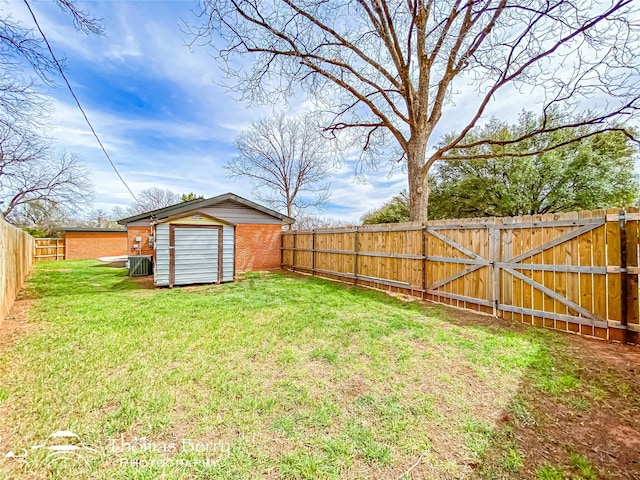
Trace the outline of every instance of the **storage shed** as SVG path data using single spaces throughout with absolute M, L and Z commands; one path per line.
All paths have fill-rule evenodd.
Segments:
M 234 281 L 237 272 L 278 268 L 280 264 L 280 235 L 283 225 L 293 223 L 293 219 L 230 192 L 213 198 L 189 201 L 123 219 L 118 222 L 128 228 L 128 256 L 152 255 L 154 282 L 156 286 L 171 286 L 204 283 L 218 283 Z

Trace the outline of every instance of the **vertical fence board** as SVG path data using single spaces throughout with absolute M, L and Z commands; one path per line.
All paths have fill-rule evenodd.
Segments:
M 499 259 L 503 262 L 508 262 L 513 256 L 513 230 L 510 228 L 505 228 L 504 230 L 500 230 L 499 237 L 501 253 Z M 499 303 L 506 305 L 513 305 L 513 283 L 511 279 L 511 275 L 502 269 L 500 276 L 500 290 L 501 294 Z M 513 313 L 506 310 L 503 315 L 506 320 L 513 320 Z M 502 220 L 506 226 L 510 226 L 513 222 L 513 218 L 506 218 Z
M 579 304 L 584 308 L 594 313 L 593 296 L 593 273 L 588 273 L 580 272 L 578 277 L 579 279 L 579 291 L 580 299 Z M 592 249 L 593 251 L 593 231 L 589 231 L 577 238 L 578 246 L 578 266 L 593 266 Z M 579 218 L 591 218 L 591 212 L 579 212 Z M 593 329 L 589 333 L 589 335 L 594 335 Z
M 626 240 L 626 251 L 627 257 L 626 262 L 627 270 L 626 274 L 627 288 L 626 288 L 628 300 L 627 305 L 627 321 L 629 329 L 626 341 L 634 343 L 640 343 L 640 329 L 638 327 L 640 323 L 639 279 L 640 271 L 640 230 L 639 221 L 631 218 L 625 222 Z M 631 208 L 626 210 L 628 214 L 638 214 L 640 209 L 636 208 Z M 636 330 L 632 330 L 635 326 Z
M 542 280 L 544 285 L 548 288 L 555 291 L 556 287 L 555 280 L 555 272 L 551 271 L 544 271 Z M 543 297 L 543 301 L 542 310 L 548 313 L 556 313 L 556 301 L 552 298 L 545 294 Z M 554 265 L 554 253 L 553 248 L 547 248 L 542 254 L 542 259 L 541 263 L 544 265 Z M 566 330 L 566 323 L 556 319 L 550 318 L 545 320 L 545 325 L 555 329 Z M 554 239 L 554 228 L 542 228 L 542 241 L 544 245 L 550 242 Z M 542 215 L 542 221 L 553 221 L 553 215 Z
M 621 273 L 612 273 L 607 276 L 607 288 L 608 320 L 619 322 L 622 320 L 621 307 Z M 606 237 L 607 265 L 616 266 L 620 266 L 621 262 L 620 239 L 620 229 L 619 224 L 616 220 L 615 222 L 607 222 L 606 227 Z M 608 209 L 607 214 L 619 214 L 619 209 Z

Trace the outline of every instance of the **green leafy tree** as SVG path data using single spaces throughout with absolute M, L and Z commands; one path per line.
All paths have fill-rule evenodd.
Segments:
M 50 234 L 46 231 L 41 228 L 37 227 L 24 227 L 22 230 L 29 234 L 35 238 L 45 238 L 50 237 Z
M 410 215 L 410 209 L 409 196 L 407 190 L 402 190 L 399 194 L 395 196 L 381 207 L 369 212 L 362 217 L 362 224 L 368 224 L 395 223 L 405 222 L 409 221 Z
M 198 195 L 192 192 L 188 192 L 190 193 L 185 193 L 181 194 L 180 201 L 182 202 L 186 202 L 196 200 L 204 199 L 203 195 Z
M 637 148 L 624 133 L 617 131 L 598 133 L 594 127 L 584 126 L 579 134 L 585 138 L 577 144 L 569 141 L 575 133 L 561 128 L 544 136 L 520 142 L 517 149 L 510 147 L 510 156 L 504 156 L 504 143 L 520 137 L 525 132 L 536 128 L 542 121 L 529 112 L 523 112 L 517 124 L 511 125 L 494 118 L 488 125 L 467 137 L 468 144 L 479 138 L 496 139 L 495 144 L 485 142 L 465 152 L 468 159 L 442 161 L 436 168 L 431 198 L 430 218 L 456 218 L 494 216 L 512 216 L 629 206 L 637 201 L 639 189 L 638 178 L 635 172 Z M 568 120 L 558 115 L 556 119 L 546 118 L 545 122 L 561 125 Z M 559 148 L 549 148 L 554 145 L 561 145 L 567 143 Z M 531 156 L 530 151 L 542 152 Z

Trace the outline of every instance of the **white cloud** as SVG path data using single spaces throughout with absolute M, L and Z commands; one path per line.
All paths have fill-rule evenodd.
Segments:
M 188 38 L 180 28 L 180 15 L 189 17 L 193 2 L 108 2 L 88 2 L 82 6 L 97 17 L 102 17 L 107 28 L 106 37 L 85 36 L 75 31 L 69 17 L 61 13 L 53 2 L 32 2 L 40 21 L 56 51 L 68 57 L 68 75 L 79 91 L 87 113 L 111 156 L 132 189 L 136 191 L 153 186 L 210 196 L 229 191 L 252 198 L 252 189 L 249 183 L 227 179 L 222 164 L 233 152 L 232 139 L 253 120 L 272 113 L 285 105 L 268 105 L 254 108 L 238 102 L 213 81 L 221 76 L 206 48 L 188 49 L 184 44 Z M 72 100 L 63 88 L 53 90 L 55 110 L 51 116 L 52 134 L 61 147 L 82 154 L 93 172 L 93 181 L 96 187 L 96 207 L 103 208 L 130 203 L 130 196 L 111 168 Z M 376 172 L 368 171 L 364 177 L 356 177 L 358 149 L 346 152 L 347 158 L 332 175 L 332 208 L 321 215 L 346 221 L 356 221 L 366 212 L 381 205 L 406 186 L 406 175 L 398 166 L 380 165 Z M 103 75 L 105 83 L 118 76 L 132 75 L 123 82 L 133 97 L 145 88 L 131 72 L 138 72 L 163 84 L 182 108 L 157 107 L 153 113 L 135 112 L 133 108 L 117 108 L 104 98 L 95 98 L 94 85 L 82 83 L 84 68 Z M 461 128 L 460 121 L 472 111 L 479 100 L 477 90 L 465 79 L 460 79 L 455 86 L 462 94 L 455 96 L 455 105 L 447 110 L 432 137 L 431 146 L 445 133 Z M 492 100 L 487 113 L 512 122 L 523 107 L 530 107 L 541 100 L 541 91 L 522 93 L 511 87 Z M 301 97 L 291 99 L 288 112 L 297 114 L 313 109 L 313 103 Z M 9 6 L 17 18 L 32 23 L 21 0 L 10 0 Z

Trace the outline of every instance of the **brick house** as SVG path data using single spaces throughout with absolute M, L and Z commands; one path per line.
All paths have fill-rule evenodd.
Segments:
M 127 233 L 125 229 L 121 228 L 95 228 L 73 227 L 64 227 L 60 229 L 64 235 L 65 254 L 64 259 L 93 259 L 110 256 L 119 256 L 126 255 L 127 251 Z
M 118 223 L 127 227 L 127 252 L 128 256 L 149 255 L 153 258 L 154 283 L 159 286 L 169 286 L 199 283 L 217 283 L 233 281 L 238 272 L 280 268 L 280 238 L 282 226 L 293 223 L 294 219 L 232 193 L 226 193 L 212 198 L 189 201 L 119 220 Z

